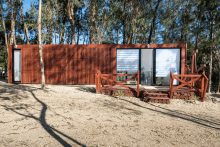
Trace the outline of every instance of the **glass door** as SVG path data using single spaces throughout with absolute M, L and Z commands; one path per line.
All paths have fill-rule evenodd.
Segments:
M 136 74 L 139 69 L 139 49 L 117 49 L 117 73 L 120 74 Z M 122 81 L 131 77 L 127 76 L 129 77 L 122 76 L 118 76 L 117 79 L 117 81 Z M 136 78 L 132 80 L 127 82 L 126 84 L 137 84 Z
M 170 74 L 170 70 L 171 72 L 172 70 L 173 74 L 180 74 L 180 49 L 156 49 L 156 84 L 159 85 L 169 85 Z M 173 84 L 176 85 L 178 85 L 179 82 L 176 80 L 174 80 Z
M 141 49 L 141 84 L 145 85 L 149 85 L 153 83 L 153 49 Z
M 13 81 L 16 82 L 20 82 L 21 80 L 21 50 L 13 50 Z

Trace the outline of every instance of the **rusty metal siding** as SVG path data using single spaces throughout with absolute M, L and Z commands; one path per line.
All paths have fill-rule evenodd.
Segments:
M 95 84 L 95 74 L 98 69 L 103 73 L 116 73 L 116 49 L 137 48 L 181 48 L 181 74 L 185 73 L 185 69 L 187 48 L 186 44 L 150 44 L 150 46 L 146 45 L 139 44 L 133 45 L 43 45 L 43 55 L 45 74 L 45 80 L 46 84 Z M 39 45 L 17 45 L 17 49 L 21 49 L 22 59 L 21 83 L 41 83 L 40 61 L 39 56 Z M 12 69 L 13 67 L 12 50 L 14 46 L 9 46 L 8 61 L 8 82 L 12 84 Z

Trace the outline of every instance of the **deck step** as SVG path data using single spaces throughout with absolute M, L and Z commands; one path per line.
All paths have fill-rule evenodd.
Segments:
M 143 98 L 152 99 L 169 99 L 171 98 L 165 97 L 145 97 Z
M 144 97 L 143 101 L 148 102 L 157 103 L 161 103 L 170 104 L 170 98 L 166 97 Z
M 168 97 L 168 93 L 144 93 L 146 97 L 147 96 L 153 96 L 164 97 Z

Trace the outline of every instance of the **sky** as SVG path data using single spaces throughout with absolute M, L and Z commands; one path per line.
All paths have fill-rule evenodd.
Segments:
M 24 13 L 30 8 L 31 4 L 31 2 L 34 2 L 31 0 L 23 0 L 23 9 Z

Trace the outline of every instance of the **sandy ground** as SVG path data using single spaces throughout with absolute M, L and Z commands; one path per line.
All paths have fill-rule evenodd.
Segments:
M 216 97 L 212 102 L 211 98 L 205 102 L 195 102 L 180 100 L 172 100 L 170 104 L 156 104 L 143 102 L 140 99 L 127 97 L 116 98 L 94 93 L 94 88 L 90 86 L 62 85 L 47 85 L 45 91 L 40 90 L 40 85 L 34 84 L 19 85 L 9 84 L 0 80 L 0 146 L 26 146 L 41 147 L 45 146 L 49 147 L 64 146 L 92 146 L 96 147 L 103 146 L 127 146 L 131 147 L 136 146 L 144 147 L 151 146 L 176 147 L 187 146 L 191 147 L 196 146 L 211 146 L 220 147 L 220 95 L 213 95 Z

